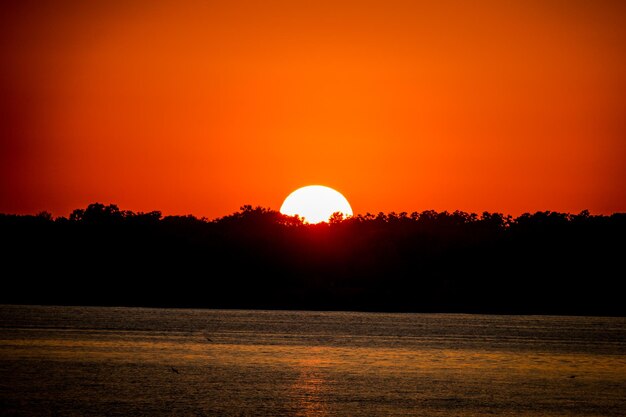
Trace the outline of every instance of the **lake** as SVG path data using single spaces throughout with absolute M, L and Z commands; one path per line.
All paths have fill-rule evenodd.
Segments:
M 332 312 L 20 306 L 0 305 L 0 415 L 7 416 L 357 416 L 626 416 L 626 318 L 588 317 Z

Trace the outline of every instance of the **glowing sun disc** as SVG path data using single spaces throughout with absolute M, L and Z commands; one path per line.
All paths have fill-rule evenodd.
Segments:
M 310 185 L 298 189 L 291 193 L 284 201 L 280 209 L 280 213 L 291 216 L 297 215 L 304 219 L 305 222 L 313 224 L 328 221 L 332 214 L 337 212 L 341 213 L 346 217 L 353 215 L 351 207 L 346 198 L 339 192 L 329 187 L 318 185 Z

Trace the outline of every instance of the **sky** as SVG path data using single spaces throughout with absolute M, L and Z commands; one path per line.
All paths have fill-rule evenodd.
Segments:
M 355 214 L 433 210 L 518 214 L 547 210 L 573 213 L 612 214 L 626 209 L 626 2 L 563 0 L 480 1 L 208 1 L 111 0 L 88 1 L 5 1 L 0 4 L 0 213 L 32 214 L 45 210 L 59 217 L 95 202 L 118 205 L 121 209 L 216 218 L 236 212 L 244 203 L 278 210 L 289 193 L 302 186 L 320 183 L 338 190 L 349 200 Z

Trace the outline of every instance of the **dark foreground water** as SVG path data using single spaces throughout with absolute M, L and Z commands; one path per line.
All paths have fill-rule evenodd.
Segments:
M 0 306 L 0 416 L 471 416 L 626 416 L 626 318 L 617 318 L 427 314 L 397 314 L 326 312 L 188 310 L 162 309 L 66 307 Z

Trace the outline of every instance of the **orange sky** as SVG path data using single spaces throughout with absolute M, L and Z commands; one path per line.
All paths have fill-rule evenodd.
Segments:
M 355 213 L 435 210 L 496 211 L 514 215 L 542 210 L 577 213 L 586 208 L 596 215 L 626 210 L 626 2 L 562 0 L 478 1 L 219 1 L 2 1 L 0 11 L 0 213 L 33 213 L 46 209 L 58 217 L 93 202 L 115 203 L 122 209 L 205 216 L 211 219 L 232 213 L 245 204 L 277 209 L 295 187 L 321 183 L 339 190 L 349 199 Z

